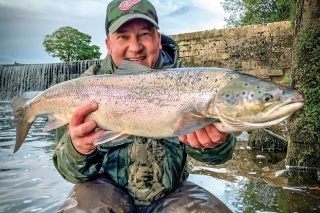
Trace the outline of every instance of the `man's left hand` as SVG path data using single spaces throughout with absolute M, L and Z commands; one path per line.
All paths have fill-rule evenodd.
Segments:
M 197 148 L 203 148 L 201 149 L 208 148 L 213 148 L 226 141 L 227 137 L 227 135 L 228 134 L 219 132 L 213 124 L 211 124 L 201 129 L 187 135 L 179 136 L 179 140 L 184 143 L 190 146 Z

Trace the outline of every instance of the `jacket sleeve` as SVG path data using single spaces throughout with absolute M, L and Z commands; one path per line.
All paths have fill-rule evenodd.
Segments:
M 234 135 L 230 133 L 229 132 L 226 142 L 223 143 L 214 148 L 204 149 L 204 150 L 196 148 L 186 145 L 186 151 L 189 156 L 201 162 L 202 162 L 213 165 L 220 164 L 224 163 L 231 159 L 236 143 L 236 139 Z
M 69 133 L 66 126 L 58 128 L 56 134 L 58 142 L 57 146 L 54 153 L 53 158 L 54 165 L 62 177 L 68 181 L 74 183 L 84 182 L 88 180 L 94 176 L 97 175 L 101 167 L 102 160 L 102 156 L 100 155 L 98 149 L 93 153 L 89 155 L 85 155 L 81 154 L 74 148 L 70 138 Z

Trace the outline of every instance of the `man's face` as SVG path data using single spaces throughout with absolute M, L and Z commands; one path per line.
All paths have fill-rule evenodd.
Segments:
M 141 64 L 153 69 L 159 57 L 160 51 L 162 47 L 161 44 L 161 35 L 153 25 L 142 19 L 135 19 L 127 22 L 123 25 L 114 33 L 109 33 L 106 43 L 108 51 L 108 54 L 112 57 L 113 61 L 118 68 L 121 61 L 124 60 L 129 60 L 133 62 Z

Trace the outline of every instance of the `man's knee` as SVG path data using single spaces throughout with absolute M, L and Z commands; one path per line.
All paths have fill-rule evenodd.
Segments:
M 103 213 L 112 212 L 125 212 L 123 213 L 132 212 L 136 212 L 134 204 L 132 199 L 128 193 L 123 189 L 110 180 L 105 178 L 98 178 L 93 180 L 82 183 L 76 184 L 70 194 L 64 202 L 58 211 L 58 213 L 85 212 L 99 212 Z
M 193 183 L 188 181 L 184 181 L 177 186 L 173 191 L 159 202 L 155 207 L 153 212 L 179 213 L 186 212 L 194 212 L 227 213 L 232 213 L 232 211 L 221 201 L 219 199 L 203 188 Z

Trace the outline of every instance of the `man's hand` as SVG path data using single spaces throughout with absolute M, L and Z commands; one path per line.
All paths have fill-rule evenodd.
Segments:
M 226 141 L 227 135 L 228 134 L 219 132 L 213 124 L 211 124 L 201 129 L 187 135 L 179 136 L 179 140 L 184 143 L 193 147 L 198 148 L 213 148 L 222 143 Z
M 95 121 L 91 120 L 84 122 L 86 116 L 90 113 L 94 111 L 98 108 L 98 105 L 95 103 L 91 104 L 89 104 L 79 108 L 74 112 L 71 118 L 69 125 L 69 131 L 71 139 L 72 142 L 74 147 L 79 153 L 84 154 L 89 154 L 93 152 L 96 148 L 97 147 L 93 144 L 94 140 L 98 138 L 105 130 L 100 130 L 96 132 L 95 133 L 95 129 L 97 126 Z

